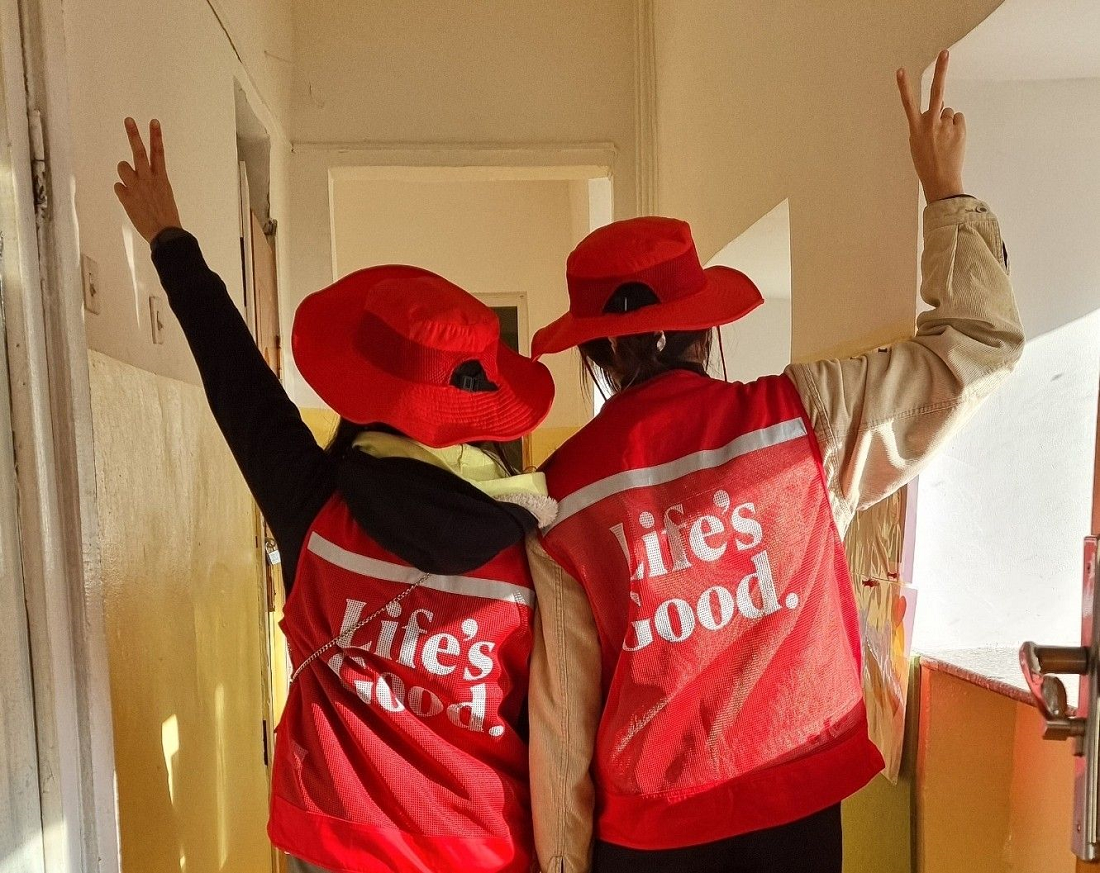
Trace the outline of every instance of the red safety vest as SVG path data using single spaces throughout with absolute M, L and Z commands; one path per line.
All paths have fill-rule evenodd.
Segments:
M 534 598 L 524 548 L 517 544 L 469 576 L 431 576 L 397 602 L 393 600 L 422 574 L 367 537 L 339 496 L 333 498 L 319 514 L 306 537 L 283 623 L 295 667 L 335 637 L 345 634 L 292 683 L 276 744 L 269 834 L 275 845 L 304 860 L 327 869 L 360 873 L 528 873 L 532 857 L 527 747 L 519 726 L 528 684 Z M 383 613 L 353 634 L 346 631 L 381 608 Z
M 733 385 L 679 369 L 611 398 L 598 417 L 558 450 L 545 466 L 551 495 L 559 501 L 559 516 L 543 538 L 547 551 L 584 586 L 592 607 L 601 647 L 604 700 L 592 771 L 597 790 L 598 839 L 638 849 L 668 849 L 709 842 L 794 821 L 835 804 L 869 782 L 883 761 L 868 736 L 861 686 L 861 651 L 855 600 L 840 539 L 830 508 L 819 451 L 800 398 L 786 376 Z

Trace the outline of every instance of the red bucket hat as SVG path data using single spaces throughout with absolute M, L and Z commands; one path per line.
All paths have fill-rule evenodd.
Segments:
M 532 342 L 534 358 L 576 346 L 594 339 L 671 330 L 700 330 L 736 321 L 764 302 L 758 288 L 742 272 L 722 266 L 702 267 L 687 222 L 664 217 L 643 217 L 615 222 L 591 232 L 573 251 L 567 261 L 567 280 L 570 303 L 569 312 L 536 333 Z M 608 306 L 620 287 L 640 284 L 653 292 L 658 301 L 622 312 Z
M 539 425 L 549 412 L 554 394 L 554 382 L 546 367 L 511 350 L 500 341 L 499 322 L 493 311 L 454 284 L 431 272 L 411 266 L 391 265 L 360 270 L 307 297 L 296 310 L 292 334 L 293 355 L 301 374 L 323 400 L 343 417 L 359 424 L 383 423 L 422 443 L 436 448 L 483 440 L 508 441 L 522 437 Z

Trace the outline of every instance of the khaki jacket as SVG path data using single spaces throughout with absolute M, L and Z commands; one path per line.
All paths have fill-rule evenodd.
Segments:
M 919 315 L 914 338 L 855 358 L 790 365 L 785 371 L 798 390 L 821 448 L 834 518 L 842 536 L 856 513 L 890 495 L 911 480 L 1013 368 L 1023 349 L 1024 337 L 1009 278 L 1006 256 L 997 219 L 987 205 L 969 196 L 932 203 L 925 209 L 921 296 L 933 308 Z M 589 772 L 602 705 L 600 653 L 595 623 L 582 586 L 548 556 L 535 537 L 527 543 L 538 602 L 530 692 L 532 798 L 537 854 L 544 873 L 588 873 L 593 834 L 594 790 Z

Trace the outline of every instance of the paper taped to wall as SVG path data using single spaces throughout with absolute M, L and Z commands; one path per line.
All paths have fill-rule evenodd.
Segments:
M 901 582 L 900 573 L 905 506 L 903 490 L 857 516 L 849 529 L 845 544 L 859 611 L 863 656 L 863 690 L 868 713 L 869 734 L 885 760 L 883 775 L 893 783 L 897 782 L 901 766 L 916 599 L 916 589 Z

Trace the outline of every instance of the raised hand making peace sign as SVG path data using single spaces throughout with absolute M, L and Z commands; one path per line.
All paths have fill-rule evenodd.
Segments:
M 905 68 L 897 70 L 897 82 L 909 125 L 911 150 L 915 168 L 929 203 L 963 193 L 962 172 L 965 148 L 966 130 L 964 116 L 943 105 L 949 54 L 945 49 L 938 57 L 931 89 L 929 108 L 921 113 L 919 97 L 915 100 Z
M 160 123 L 154 119 L 150 125 L 150 142 L 151 158 L 147 153 L 136 123 L 132 118 L 126 118 L 125 125 L 133 156 L 133 164 L 120 162 L 117 169 L 121 181 L 115 184 L 114 190 L 135 228 L 150 243 L 163 229 L 180 226 L 180 220 L 173 192 L 166 171 L 163 141 Z

